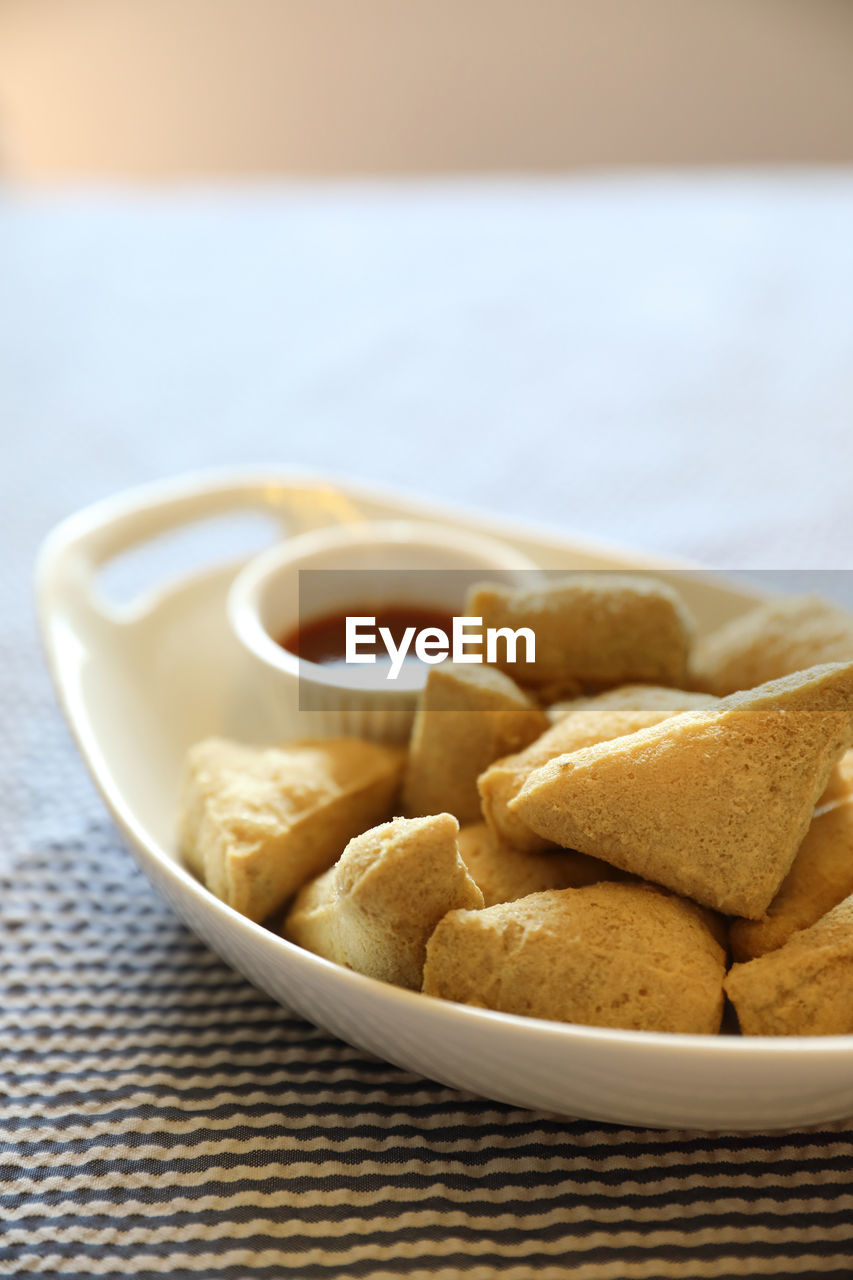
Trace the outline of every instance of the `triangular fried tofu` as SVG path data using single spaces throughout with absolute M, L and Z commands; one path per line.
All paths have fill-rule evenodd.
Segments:
M 648 684 L 623 684 L 591 696 L 581 696 L 552 703 L 545 708 L 551 724 L 556 724 L 570 716 L 589 711 L 665 712 L 671 715 L 710 704 L 714 695 L 688 691 L 678 688 Z
M 853 663 L 819 666 L 728 697 L 707 709 L 690 711 L 633 734 L 555 758 L 532 773 L 509 808 L 542 837 L 602 859 L 726 913 L 757 919 L 767 909 L 790 867 L 836 761 L 853 740 Z
M 853 893 L 853 751 L 848 751 L 834 771 L 834 784 L 822 796 L 811 824 L 788 873 L 766 914 L 759 920 L 736 920 L 731 923 L 729 938 L 734 961 L 745 962 L 779 948 L 797 931 L 808 928 L 844 899 Z
M 253 920 L 261 921 L 281 907 L 306 881 L 331 867 L 353 836 L 386 819 L 392 810 L 405 758 L 402 750 L 352 738 L 290 743 L 279 748 L 254 747 L 215 737 L 196 744 L 189 752 L 181 805 L 179 840 L 185 862 L 219 898 Z
M 646 884 L 600 883 L 574 889 L 548 890 L 480 910 L 451 910 L 439 921 L 427 945 L 422 990 L 428 995 L 513 1014 L 597 1026 L 680 1033 L 714 1034 L 719 1031 L 724 1002 L 725 952 L 717 939 L 715 923 L 697 905 Z
M 853 897 L 847 897 L 810 927 L 793 933 L 783 946 L 753 960 L 732 965 L 725 983 L 725 989 L 736 1010 L 741 1032 L 745 1035 L 850 1035 L 853 1031 L 853 1002 L 850 997 L 850 974 L 853 967 Z
M 691 663 L 693 678 L 697 687 L 721 696 L 755 687 L 760 684 L 818 664 L 850 662 L 853 657 L 853 616 L 844 609 L 815 595 L 776 598 L 762 603 L 713 632 L 698 644 Z
M 478 822 L 481 816 L 477 777 L 497 758 L 522 749 L 548 728 L 547 716 L 507 675 L 492 667 L 447 663 L 430 669 L 413 726 L 402 794 L 406 816 L 424 816 L 444 812 L 452 813 L 463 825 Z
M 531 852 L 548 848 L 548 842 L 530 830 L 508 806 L 521 789 L 531 772 L 555 757 L 638 731 L 686 710 L 713 704 L 717 701 L 710 695 L 665 689 L 659 693 L 669 695 L 655 706 L 643 707 L 641 694 L 634 705 L 629 694 L 622 705 L 608 694 L 576 700 L 578 709 L 563 716 L 560 720 L 522 751 L 499 759 L 481 774 L 477 781 L 484 819 L 500 836 L 518 849 Z
M 692 616 L 673 586 L 646 574 L 580 571 L 566 574 L 547 574 L 544 582 L 518 589 L 491 583 L 474 584 L 467 595 L 465 614 L 481 618 L 484 628 L 516 630 L 525 626 L 535 633 L 535 662 L 519 655 L 511 662 L 502 644 L 498 648 L 497 662 L 523 687 L 537 688 L 546 702 L 576 691 L 577 687 L 597 689 L 634 681 L 683 686 L 695 627 Z
M 522 851 L 508 843 L 484 823 L 463 826 L 458 835 L 459 854 L 482 893 L 486 906 L 515 900 L 543 890 L 574 887 L 611 880 L 625 879 L 624 874 L 610 865 L 575 851 L 548 846 L 544 850 L 535 852 Z
M 412 819 L 397 818 L 352 838 L 334 867 L 302 888 L 288 914 L 283 931 L 285 937 L 303 947 L 362 974 L 412 989 L 420 989 L 427 943 L 438 922 L 452 909 L 481 909 L 485 901 L 457 849 L 458 822 L 447 813 Z

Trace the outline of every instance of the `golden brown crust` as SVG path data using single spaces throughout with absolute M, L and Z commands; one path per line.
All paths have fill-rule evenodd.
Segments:
M 717 1033 L 723 1009 L 724 952 L 710 931 L 700 907 L 647 885 L 602 883 L 582 888 L 547 891 L 478 912 L 452 911 L 439 923 L 428 944 L 423 987 L 426 994 L 505 1012 L 590 1025 L 673 1032 Z
M 403 789 L 403 810 L 409 817 L 445 812 L 453 813 L 462 824 L 477 822 L 481 817 L 477 778 L 495 758 L 523 748 L 548 726 L 547 716 L 503 673 L 487 666 L 447 664 L 431 669 L 415 717 Z
M 484 628 L 532 628 L 536 639 L 535 663 L 517 662 L 510 666 L 500 662 L 521 685 L 548 690 L 546 701 L 554 701 L 563 689 L 573 693 L 579 684 L 596 688 L 636 681 L 684 687 L 693 632 L 693 621 L 677 593 L 665 583 L 652 577 L 606 573 L 575 573 L 552 579 L 545 587 L 517 591 L 487 584 L 472 588 L 466 603 L 466 614 L 482 617 Z
M 472 877 L 482 891 L 486 907 L 514 900 L 545 889 L 576 887 L 605 880 L 624 878 L 622 873 L 598 860 L 579 853 L 554 847 L 538 852 L 522 852 L 505 842 L 484 823 L 464 827 L 459 833 L 458 842 L 459 852 Z
M 600 858 L 728 914 L 757 918 L 765 912 L 789 869 L 835 763 L 853 739 L 853 664 L 821 666 L 725 699 L 710 708 L 684 713 L 638 733 L 560 756 L 533 772 L 509 808 L 542 837 Z
M 404 763 L 401 750 L 355 739 L 297 742 L 278 748 L 260 748 L 212 737 L 195 745 L 189 752 L 181 802 L 179 842 L 185 862 L 219 898 L 253 920 L 261 921 L 280 908 L 311 877 L 332 865 L 351 836 L 386 818 L 392 809 Z
M 748 1035 L 820 1035 L 853 1033 L 853 897 L 848 897 L 808 929 L 794 933 L 783 946 L 756 959 L 733 966 L 726 980 L 726 991 L 736 1010 L 742 1033 Z
M 778 599 L 761 604 L 714 632 L 697 645 L 692 664 L 694 686 L 721 696 L 747 689 L 815 665 L 853 660 L 853 617 L 841 608 L 814 595 Z
M 439 920 L 452 908 L 482 908 L 483 896 L 457 852 L 458 823 L 449 813 L 414 819 L 399 818 L 368 831 L 350 841 L 336 865 L 299 892 L 284 924 L 284 936 L 305 948 L 370 977 L 415 989 L 420 989 L 427 940 Z
M 509 806 L 533 771 L 557 756 L 620 737 L 654 725 L 689 708 L 712 705 L 716 700 L 708 695 L 658 688 L 648 707 L 641 704 L 645 701 L 637 686 L 632 686 L 618 698 L 608 694 L 575 700 L 573 711 L 566 710 L 556 723 L 522 751 L 495 761 L 477 780 L 484 819 L 498 835 L 518 848 L 532 852 L 548 847 L 549 842 L 531 830 Z M 565 703 L 566 709 L 574 704 Z
M 853 752 L 847 752 L 836 769 L 833 788 L 824 792 L 806 835 L 778 892 L 764 915 L 756 921 L 741 919 L 733 921 L 730 928 L 730 939 L 734 960 L 744 962 L 782 946 L 793 933 L 812 925 L 846 897 L 853 893 Z
M 553 703 L 546 708 L 549 719 L 554 725 L 568 716 L 585 711 L 598 711 L 665 712 L 672 715 L 691 709 L 711 705 L 715 698 L 711 694 L 668 686 L 632 683 L 618 686 L 591 696 L 576 697 Z

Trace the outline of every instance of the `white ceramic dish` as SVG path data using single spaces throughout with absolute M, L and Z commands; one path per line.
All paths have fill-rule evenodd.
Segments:
M 114 818 L 145 871 L 182 917 L 224 959 L 287 1007 L 346 1041 L 408 1069 L 479 1095 L 554 1113 L 629 1124 L 706 1130 L 768 1130 L 813 1124 L 853 1115 L 853 1037 L 781 1039 L 686 1036 L 614 1031 L 545 1022 L 458 1006 L 386 985 L 342 969 L 301 950 L 245 919 L 211 896 L 178 862 L 174 841 L 176 802 L 184 752 L 190 743 L 214 731 L 264 743 L 280 735 L 249 688 L 239 646 L 227 622 L 225 600 L 238 565 L 222 565 L 150 592 L 127 609 L 109 608 L 97 590 L 97 570 L 118 553 L 177 526 L 220 513 L 252 509 L 268 513 L 293 533 L 352 519 L 418 518 L 504 539 L 544 568 L 679 568 L 397 498 L 320 480 L 266 473 L 195 478 L 133 491 L 79 513 L 54 530 L 42 549 L 37 572 L 37 597 L 44 644 L 61 702 L 82 754 Z M 749 602 L 745 592 L 697 576 L 678 581 L 703 626 L 733 615 Z M 293 735 L 312 733 L 312 712 L 294 715 Z

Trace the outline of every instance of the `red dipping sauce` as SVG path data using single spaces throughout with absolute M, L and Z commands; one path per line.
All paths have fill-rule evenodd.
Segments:
M 387 656 L 378 630 L 383 627 L 390 631 L 395 645 L 399 645 L 407 628 L 414 627 L 417 632 L 427 628 L 438 628 L 448 635 L 452 633 L 453 615 L 442 609 L 409 605 L 352 605 L 344 610 L 325 615 L 294 628 L 278 639 L 280 645 L 294 655 L 316 664 L 331 664 L 346 661 L 346 636 L 345 629 L 347 617 L 374 617 L 376 639 L 372 648 L 363 640 L 359 640 L 359 654 Z

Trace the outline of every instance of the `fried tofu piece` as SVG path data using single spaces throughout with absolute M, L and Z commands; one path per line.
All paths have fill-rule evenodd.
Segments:
M 723 696 L 820 664 L 853 661 L 853 615 L 814 594 L 780 599 L 760 604 L 714 632 L 697 644 L 692 663 L 694 686 Z
M 423 985 L 426 994 L 503 1012 L 597 1026 L 673 1032 L 717 1033 L 722 1019 L 725 953 L 711 932 L 701 907 L 648 885 L 601 883 L 580 888 L 546 891 L 477 912 L 453 910 L 440 921 L 428 944 Z
M 694 627 L 692 618 L 677 593 L 661 580 L 641 575 L 582 572 L 551 578 L 546 587 L 516 590 L 499 585 L 482 584 L 471 589 L 466 604 L 466 615 L 482 617 L 484 628 L 529 628 L 535 633 L 535 662 L 519 661 L 509 663 L 504 645 L 498 644 L 498 663 L 521 685 L 543 691 L 543 701 L 554 701 L 563 692 L 574 693 L 578 687 L 598 688 L 631 682 L 684 686 Z M 526 657 L 524 645 L 519 643 L 516 658 Z
M 261 748 L 212 737 L 193 746 L 188 754 L 179 821 L 179 847 L 186 863 L 216 896 L 252 920 L 263 921 L 282 906 L 309 879 L 332 865 L 351 836 L 387 818 L 393 809 L 404 762 L 402 750 L 355 739 L 343 739 L 297 742 L 274 748 Z
M 825 1035 L 853 1033 L 853 897 L 848 897 L 809 928 L 794 933 L 781 947 L 753 960 L 733 965 L 726 980 L 725 991 L 735 1007 L 742 1033 L 746 1035 Z
M 730 925 L 730 942 L 734 959 L 739 962 L 747 961 L 783 946 L 794 932 L 808 928 L 853 892 L 853 752 L 847 752 L 835 770 L 838 779 L 828 801 L 825 792 L 788 873 L 764 916 L 756 921 L 738 919 Z
M 853 663 L 823 665 L 724 699 L 710 707 L 690 711 L 633 734 L 557 757 L 533 772 L 508 808 L 543 838 L 582 851 L 723 912 L 757 920 L 764 914 L 789 870 L 835 764 L 853 740 Z
M 481 814 L 476 778 L 496 758 L 523 748 L 547 728 L 547 716 L 503 673 L 488 666 L 445 663 L 430 670 L 414 721 L 403 789 L 403 812 L 412 817 L 444 812 L 452 813 L 462 825 L 480 821 Z
M 846 798 L 850 790 L 849 763 L 845 754 L 833 770 L 826 787 L 818 802 L 818 809 Z
M 504 841 L 483 822 L 461 828 L 458 839 L 459 853 L 482 893 L 486 906 L 514 900 L 545 889 L 576 887 L 601 881 L 622 878 L 623 874 L 607 864 L 579 853 L 550 846 L 547 850 L 531 853 L 521 852 Z
M 529 828 L 509 806 L 533 771 L 557 756 L 620 737 L 654 725 L 689 708 L 710 705 L 717 700 L 708 695 L 668 689 L 656 691 L 669 695 L 668 699 L 651 699 L 649 708 L 632 705 L 632 695 L 626 695 L 622 705 L 609 694 L 575 700 L 577 709 L 566 713 L 548 730 L 522 751 L 496 761 L 477 779 L 483 815 L 487 823 L 504 839 L 519 849 L 531 852 L 546 848 L 549 842 Z M 642 703 L 642 697 L 638 694 L 636 701 Z
M 667 686 L 635 683 L 617 686 L 592 696 L 581 696 L 560 701 L 547 706 L 546 711 L 551 722 L 555 724 L 569 716 L 585 711 L 622 710 L 636 712 L 666 712 L 673 715 L 697 707 L 711 705 L 714 695 Z
M 300 891 L 288 915 L 283 929 L 284 937 L 311 951 L 368 976 L 411 989 L 420 989 L 427 941 L 439 920 L 450 910 L 460 908 L 477 909 L 483 906 L 483 895 L 468 873 L 457 849 L 458 822 L 447 813 L 414 819 L 398 818 L 353 838 L 334 867 Z

